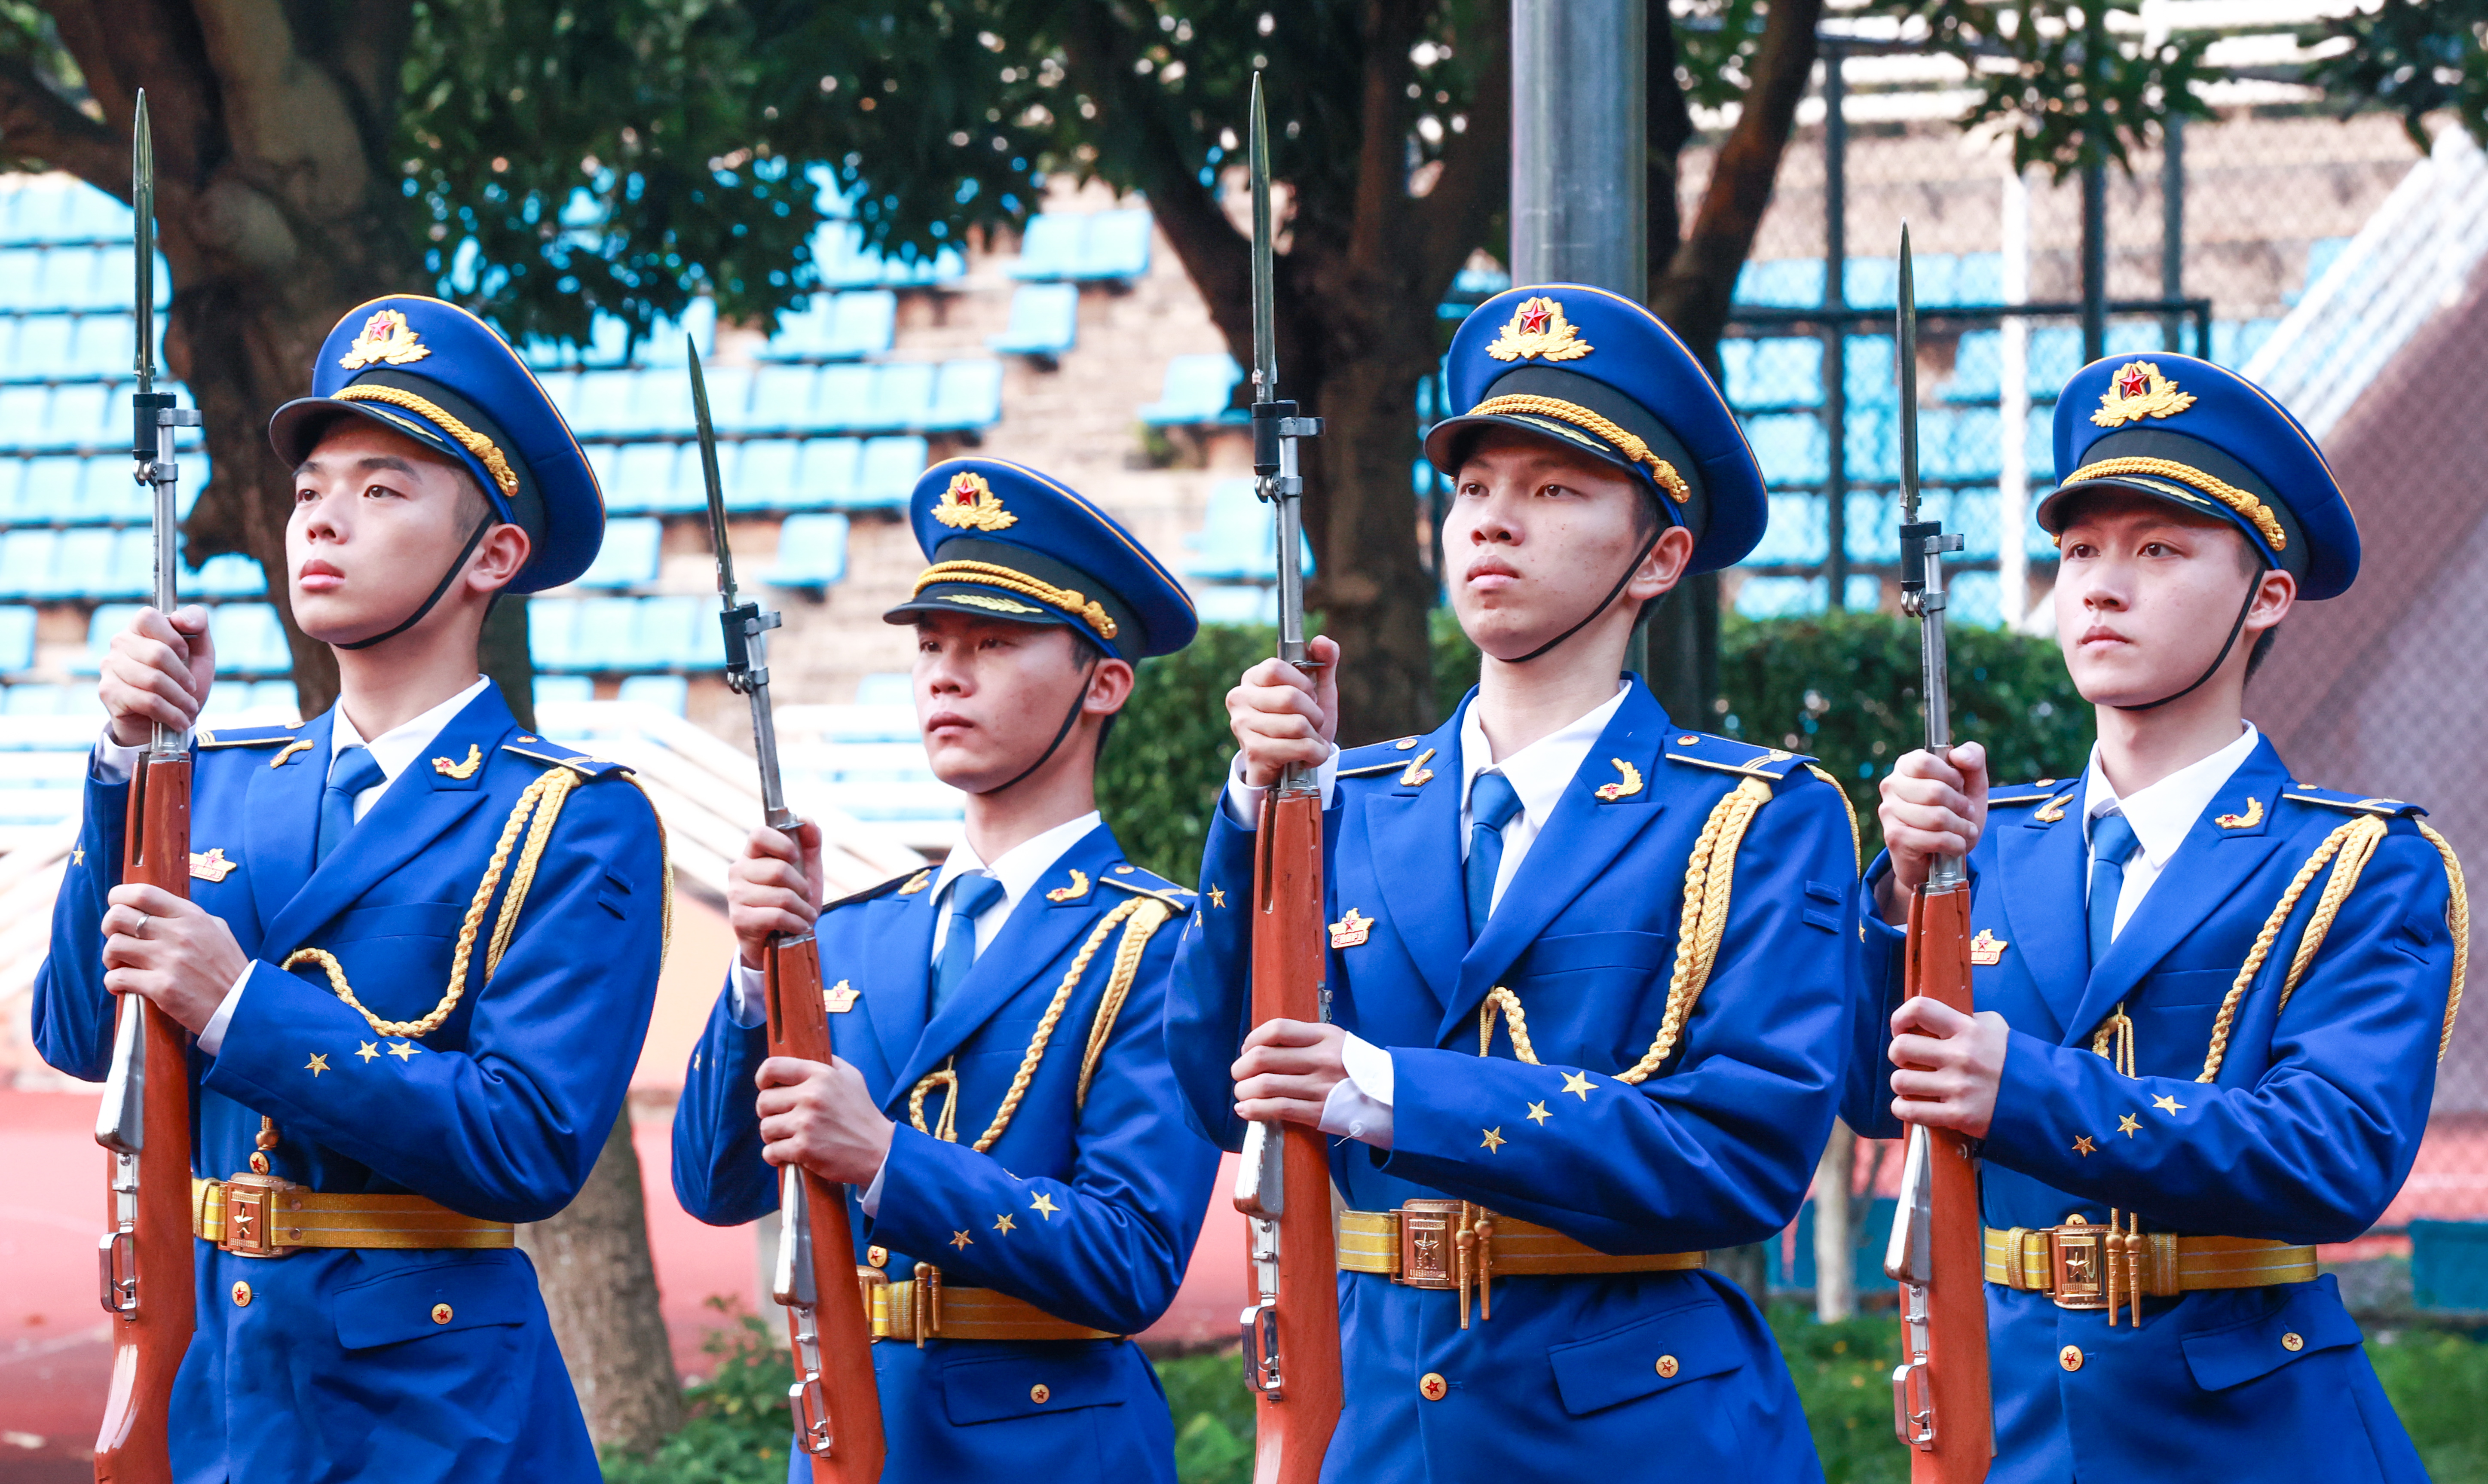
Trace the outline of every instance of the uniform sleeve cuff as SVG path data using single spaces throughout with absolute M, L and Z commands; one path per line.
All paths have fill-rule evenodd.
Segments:
M 1257 829 L 1263 798 L 1267 788 L 1248 784 L 1244 781 L 1243 759 L 1240 750 L 1231 760 L 1222 806 L 1227 812 L 1230 823 L 1248 831 Z M 1340 749 L 1334 744 L 1329 755 L 1316 770 L 1322 807 L 1327 811 L 1333 798 L 1339 766 Z
M 254 962 L 246 965 L 197 1037 L 197 1046 L 203 1053 L 212 1056 L 218 1053 L 223 1039 L 239 1006 L 244 989 L 256 966 Z

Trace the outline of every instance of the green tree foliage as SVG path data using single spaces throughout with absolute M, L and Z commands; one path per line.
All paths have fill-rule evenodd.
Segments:
M 2302 33 L 2301 42 L 2319 53 L 2306 70 L 2305 80 L 2324 91 L 2328 102 L 2345 114 L 2370 109 L 2398 113 L 2413 143 L 2424 150 L 2430 144 L 2424 120 L 2441 111 L 2451 111 L 2475 138 L 2488 140 L 2488 0 L 2381 0 L 2352 8 Z
M 780 1484 L 786 1477 L 793 1429 L 787 1392 L 793 1374 L 780 1331 L 728 1301 L 712 1296 L 709 1306 L 736 1317 L 733 1325 L 709 1334 L 702 1348 L 717 1365 L 713 1375 L 685 1388 L 686 1422 L 682 1429 L 645 1456 L 608 1449 L 601 1459 L 606 1484 Z

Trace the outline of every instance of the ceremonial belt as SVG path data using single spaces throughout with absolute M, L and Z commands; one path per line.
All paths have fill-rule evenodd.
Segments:
M 2248 1288 L 2313 1280 L 2318 1274 L 2316 1246 L 2260 1239 L 2120 1232 L 2113 1226 L 2074 1221 L 2053 1228 L 1985 1229 L 1984 1273 L 1986 1280 L 2014 1290 L 2049 1294 L 2060 1308 L 2107 1309 L 2118 1294 L 2170 1297 L 2192 1291 Z
M 920 1349 L 927 1339 L 1018 1341 L 1075 1341 L 1121 1338 L 1118 1334 L 1058 1319 L 1030 1302 L 995 1290 L 946 1285 L 932 1264 L 919 1263 L 915 1279 L 891 1280 L 880 1268 L 858 1266 L 874 1340 L 912 1341 Z
M 1407 1287 L 1460 1292 L 1465 1329 L 1467 1293 L 1473 1285 L 1481 1292 L 1482 1317 L 1490 1318 L 1490 1283 L 1494 1277 L 1689 1271 L 1703 1267 L 1708 1253 L 1606 1254 L 1544 1226 L 1493 1213 L 1479 1205 L 1455 1200 L 1410 1200 L 1398 1210 L 1379 1212 L 1345 1211 L 1340 1215 L 1336 1235 L 1337 1266 L 1341 1271 L 1383 1274 Z
M 513 1225 L 464 1216 L 427 1198 L 411 1194 L 324 1193 L 273 1176 L 238 1175 L 226 1181 L 192 1178 L 193 1235 L 238 1256 L 282 1257 L 301 1248 L 476 1249 L 513 1247 Z

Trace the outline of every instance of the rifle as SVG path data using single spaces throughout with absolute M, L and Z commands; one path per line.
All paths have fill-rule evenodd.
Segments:
M 1974 1141 L 1960 1133 L 1911 1125 L 1906 1148 L 1902 1194 L 1883 1268 L 1903 1288 L 1905 1359 L 1893 1372 L 1897 1434 L 1911 1449 L 1911 1484 L 1974 1484 L 1986 1478 L 1993 1454 L 1978 1174 Z M 1919 518 L 1915 360 L 1916 323 L 1910 245 L 1903 225 L 1895 343 L 1900 378 L 1903 609 L 1920 620 L 1928 750 L 1940 759 L 1951 751 L 1941 552 L 1963 550 L 1964 539 Z M 1908 995 L 1931 995 L 1965 1014 L 1971 1012 L 1969 887 L 1961 858 L 1938 854 L 1909 903 L 1904 983 Z
M 173 1384 L 196 1325 L 190 1202 L 191 1152 L 186 1031 L 135 994 L 120 996 L 114 1051 L 95 1136 L 113 1156 L 109 1187 L 113 1227 L 99 1244 L 100 1302 L 113 1320 L 114 1364 L 94 1458 L 98 1484 L 170 1484 L 169 1406 Z M 135 481 L 153 490 L 154 606 L 167 616 L 176 608 L 176 428 L 201 426 L 198 410 L 176 408 L 174 396 L 154 390 L 154 169 L 149 106 L 142 89 L 136 98 L 132 165 L 135 351 L 132 451 Z M 152 884 L 183 898 L 188 896 L 190 765 L 186 731 L 156 724 L 135 777 L 127 807 L 123 882 Z
M 857 1271 L 845 1190 L 789 1163 L 780 1174 L 779 1242 L 772 1295 L 787 1311 L 795 1379 L 788 1391 L 800 1450 L 809 1457 L 814 1484 L 873 1484 L 881 1475 L 886 1448 L 871 1349 L 872 1335 Z M 696 345 L 686 335 L 688 361 L 715 553 L 730 689 L 749 697 L 766 823 L 773 829 L 791 832 L 799 821 L 784 799 L 769 687 L 764 633 L 781 625 L 781 617 L 741 598 L 734 575 L 713 423 Z M 770 1054 L 828 1064 L 834 1059 L 815 937 L 808 933 L 773 938 L 764 969 Z
M 1315 1484 L 1343 1402 L 1327 1139 L 1312 1127 L 1257 1122 L 1248 1127 L 1234 1200 L 1250 1225 L 1248 1292 L 1254 1300 L 1241 1316 L 1246 1382 L 1257 1401 L 1255 1484 Z M 1252 1016 L 1256 1025 L 1276 1018 L 1325 1022 L 1322 808 L 1315 768 L 1290 767 L 1265 796 L 1255 850 Z M 1274 269 L 1267 126 L 1258 72 L 1252 90 L 1249 151 L 1253 219 L 1252 274 L 1255 400 L 1251 408 L 1258 497 L 1273 504 L 1276 521 L 1279 658 L 1311 670 L 1304 630 L 1298 439 L 1320 434 L 1321 419 L 1300 416 L 1295 403 L 1278 399 L 1274 325 Z

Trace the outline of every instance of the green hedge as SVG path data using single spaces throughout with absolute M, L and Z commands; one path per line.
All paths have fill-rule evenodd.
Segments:
M 1874 816 L 1875 782 L 1924 738 L 1916 623 L 1878 614 L 1844 614 L 1806 619 L 1725 620 L 1721 640 L 1722 695 L 1709 718 L 1676 718 L 1683 724 L 1817 757 L 1842 781 L 1859 811 L 1870 855 L 1880 843 Z M 1225 721 L 1224 695 L 1245 669 L 1274 650 L 1272 630 L 1210 625 L 1189 650 L 1142 664 L 1135 691 L 1114 732 L 1098 779 L 1101 804 L 1133 860 L 1173 880 L 1194 883 L 1208 816 L 1233 747 Z M 2082 767 L 2091 738 L 2091 711 L 2073 689 L 2053 642 L 1994 629 L 1956 628 L 1949 630 L 1955 736 L 1987 743 L 1999 782 L 2068 775 Z M 1436 612 L 1433 632 L 1437 714 L 1449 714 L 1477 678 L 1477 656 L 1445 610 Z

